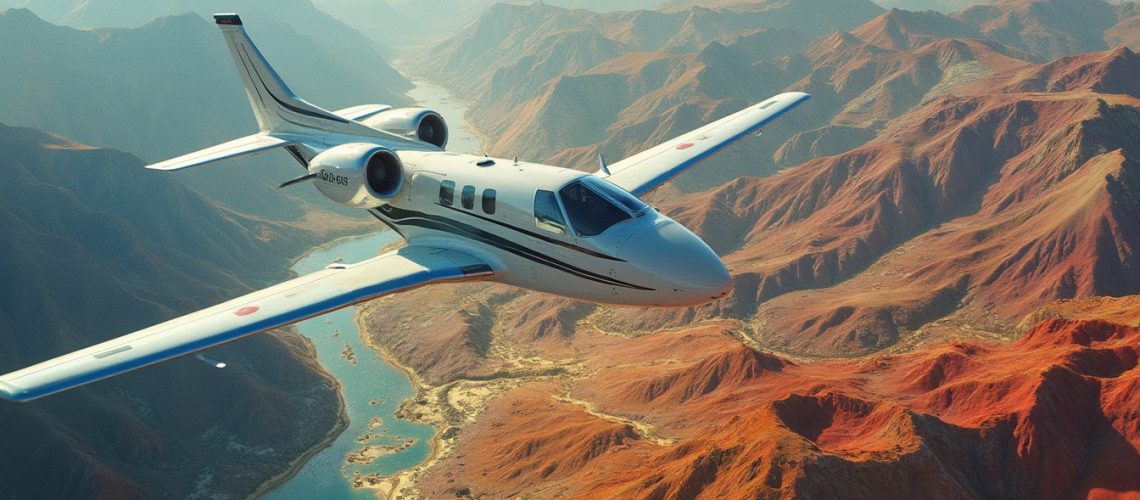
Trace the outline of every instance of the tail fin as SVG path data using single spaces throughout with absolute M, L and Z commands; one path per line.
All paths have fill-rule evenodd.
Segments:
M 271 67 L 246 33 L 238 14 L 214 14 L 215 21 L 222 31 L 243 83 L 261 132 L 296 132 L 312 129 L 340 132 L 342 128 L 351 128 L 351 121 L 311 104 L 296 96 Z
M 235 63 L 260 129 L 257 133 L 151 165 L 146 168 L 161 170 L 177 170 L 234 157 L 253 154 L 279 147 L 300 144 L 319 147 L 324 146 L 329 135 L 373 140 L 398 149 L 425 149 L 424 143 L 366 126 L 354 120 L 358 117 L 374 114 L 388 108 L 375 106 L 358 106 L 335 112 L 331 112 L 311 104 L 296 96 L 270 66 L 244 30 L 240 17 L 235 14 L 214 14 L 215 21 L 222 31 Z

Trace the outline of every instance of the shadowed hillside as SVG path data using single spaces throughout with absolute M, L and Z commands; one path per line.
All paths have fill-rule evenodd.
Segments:
M 158 19 L 139 28 L 81 30 L 49 24 L 27 10 L 16 9 L 0 12 L 0 43 L 7 48 L 0 64 L 0 119 L 9 124 L 30 126 L 71 137 L 84 143 L 130 151 L 153 163 L 254 132 L 257 127 L 231 57 L 215 24 L 192 13 Z M 283 25 L 267 20 L 250 21 L 249 32 L 295 92 L 317 104 L 331 109 L 369 102 L 403 104 L 406 81 L 388 89 L 372 74 L 330 56 L 329 50 Z M 176 174 L 206 195 L 244 211 L 280 219 L 298 218 L 307 210 L 302 204 L 316 199 L 309 190 L 276 191 L 273 186 L 299 172 L 301 168 L 284 151 L 272 151 L 252 159 L 241 159 Z M 335 75 L 335 84 L 330 84 L 328 75 Z
M 0 126 L 0 164 L 8 181 L 0 185 L 0 228 L 6 239 L 0 250 L 0 298 L 6 306 L 0 311 L 0 371 L 5 373 L 175 317 L 285 278 L 289 259 L 314 242 L 315 236 L 292 228 L 255 219 L 216 205 L 160 173 L 145 171 L 139 159 L 115 150 L 94 148 L 30 129 Z M 289 465 L 337 425 L 339 403 L 335 391 L 313 360 L 309 344 L 291 333 L 265 335 L 210 352 L 230 366 L 217 370 L 189 357 L 27 404 L 0 404 L 4 453 L 0 455 L 0 496 L 19 498 L 112 498 L 203 495 L 244 496 Z

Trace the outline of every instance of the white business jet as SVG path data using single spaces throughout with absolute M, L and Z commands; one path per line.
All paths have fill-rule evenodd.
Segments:
M 699 237 L 638 199 L 728 145 L 748 135 L 809 98 L 805 93 L 784 93 L 608 166 L 599 156 L 599 171 L 591 173 L 508 159 L 444 152 L 448 133 L 443 117 L 428 109 L 365 105 L 329 112 L 295 96 L 256 49 L 236 14 L 214 15 L 230 49 L 260 128 L 258 133 L 146 167 L 159 170 L 177 170 L 281 147 L 306 168 L 306 174 L 281 186 L 310 182 L 323 194 L 337 203 L 365 210 L 407 240 L 405 247 L 356 264 L 334 264 L 316 272 L 81 350 L 0 377 L 0 397 L 17 401 L 31 400 L 337 310 L 353 304 L 424 285 L 477 280 L 492 281 L 598 303 L 640 306 L 689 306 L 725 297 L 732 285 L 724 263 Z

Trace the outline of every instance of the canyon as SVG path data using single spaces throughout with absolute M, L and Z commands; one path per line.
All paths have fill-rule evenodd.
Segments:
M 362 312 L 371 345 L 414 374 L 420 395 L 405 404 L 404 416 L 438 425 L 437 452 L 427 463 L 379 485 L 388 496 L 603 496 L 664 497 L 901 496 L 1053 498 L 1128 494 L 1140 488 L 1127 472 L 1139 466 L 1140 435 L 1130 407 L 1135 404 L 1140 271 L 1140 88 L 1140 60 L 1119 34 L 1134 14 L 1131 6 L 1095 2 L 1093 32 L 1054 29 L 1076 3 L 1056 1 L 1004 1 L 951 14 L 882 10 L 828 32 L 750 28 L 698 31 L 700 18 L 725 19 L 797 2 L 727 2 L 720 11 L 678 5 L 661 13 L 592 13 L 545 6 L 498 6 L 433 50 L 439 57 L 417 70 L 451 85 L 472 103 L 469 120 L 488 135 L 503 134 L 491 151 L 534 155 L 556 164 L 591 168 L 598 152 L 618 159 L 778 91 L 811 92 L 812 102 L 649 198 L 660 210 L 693 229 L 723 257 L 734 277 L 734 293 L 708 305 L 683 309 L 612 308 L 491 285 L 461 285 L 423 289 L 371 303 Z M 464 51 L 482 51 L 478 66 L 463 66 Z

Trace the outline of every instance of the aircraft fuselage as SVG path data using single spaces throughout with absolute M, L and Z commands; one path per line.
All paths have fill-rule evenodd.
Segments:
M 687 229 L 645 204 L 637 211 L 593 189 L 606 180 L 579 171 L 531 163 L 446 152 L 401 151 L 405 182 L 399 193 L 386 204 L 368 211 L 400 234 L 410 243 L 455 249 L 474 254 L 492 264 L 497 282 L 599 303 L 644 306 L 678 306 L 699 304 L 725 296 L 732 286 L 724 264 L 706 244 Z M 598 225 L 588 218 L 604 204 L 612 217 Z M 568 197 L 576 193 L 590 198 L 583 204 L 580 195 L 572 207 Z M 544 219 L 535 212 L 554 209 L 553 217 Z M 591 183 L 585 190 L 580 186 L 566 188 L 578 182 Z M 544 207 L 538 198 L 555 202 Z M 599 227 L 620 218 L 606 228 Z M 332 182 L 317 178 L 313 182 Z

